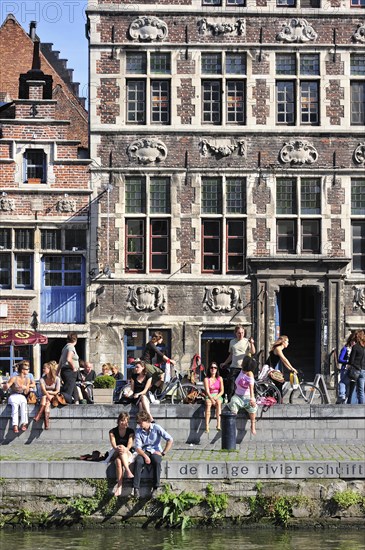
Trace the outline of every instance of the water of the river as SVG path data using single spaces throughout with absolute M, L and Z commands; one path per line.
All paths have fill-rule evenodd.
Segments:
M 342 529 L 317 531 L 276 531 L 269 529 L 257 529 L 253 530 L 241 529 L 211 529 L 189 530 L 182 533 L 178 531 L 143 529 L 68 530 L 35 532 L 9 531 L 0 531 L 0 548 L 7 550 L 81 550 L 85 549 L 96 550 L 185 550 L 280 550 L 365 550 L 365 530 L 356 530 L 344 525 Z

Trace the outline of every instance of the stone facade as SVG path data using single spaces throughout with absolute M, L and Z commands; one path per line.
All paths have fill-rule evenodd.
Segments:
M 273 2 L 248 1 L 243 5 L 207 5 L 197 0 L 186 2 L 158 1 L 152 8 L 147 2 L 101 1 L 89 5 L 91 80 L 90 114 L 94 191 L 100 198 L 93 212 L 91 279 L 89 298 L 90 324 L 105 340 L 90 340 L 91 359 L 98 363 L 108 360 L 127 366 L 129 356 L 137 356 L 152 329 L 165 329 L 169 354 L 186 370 L 195 352 L 206 361 L 225 359 L 234 324 L 243 323 L 264 355 L 279 332 L 288 333 L 292 342 L 287 356 L 313 380 L 315 371 L 329 374 L 331 351 L 340 347 L 349 330 L 364 326 L 365 312 L 363 304 L 355 307 L 356 298 L 364 289 L 364 188 L 362 143 L 364 116 L 364 50 L 362 13 L 348 1 L 280 7 Z M 138 307 L 128 302 L 129 288 L 163 287 L 164 307 L 143 307 L 143 297 Z M 230 293 L 232 288 L 239 295 L 241 307 L 234 307 Z M 154 189 L 163 189 L 164 205 L 159 204 Z M 119 342 L 117 348 L 105 346 L 105 342 Z M 207 291 L 215 300 L 204 300 Z

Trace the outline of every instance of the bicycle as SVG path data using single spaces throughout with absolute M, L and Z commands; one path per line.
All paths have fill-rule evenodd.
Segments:
M 255 378 L 254 387 L 255 396 L 258 401 L 261 398 L 268 398 L 266 397 L 274 398 L 278 404 L 282 404 L 283 400 L 281 393 L 279 389 L 269 377 L 268 375 L 263 372 L 261 364 L 261 366 L 256 374 L 257 374 L 258 378 Z M 263 355 L 263 350 L 261 350 L 257 356 Z
M 171 401 L 172 404 L 178 404 L 182 403 L 191 404 L 196 403 L 200 399 L 204 398 L 203 390 L 197 386 L 189 382 L 181 383 L 181 376 L 175 368 L 175 374 L 163 389 L 161 393 L 155 394 L 156 399 L 155 403 L 165 401 Z
M 279 390 L 275 384 L 269 380 L 258 381 L 256 379 L 254 385 L 255 396 L 257 401 L 261 398 L 265 398 L 270 397 L 274 398 L 278 404 L 282 404 L 282 396 Z
M 314 404 L 312 405 L 324 404 L 325 400 L 322 390 L 317 385 L 313 383 L 307 382 L 304 379 L 303 373 L 298 373 L 301 381 L 297 387 L 292 389 L 291 393 L 289 395 L 289 403 L 298 405 L 303 404 Z

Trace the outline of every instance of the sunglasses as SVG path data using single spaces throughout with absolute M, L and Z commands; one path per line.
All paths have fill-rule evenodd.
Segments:
M 216 366 L 211 366 L 210 369 L 218 369 L 218 367 Z

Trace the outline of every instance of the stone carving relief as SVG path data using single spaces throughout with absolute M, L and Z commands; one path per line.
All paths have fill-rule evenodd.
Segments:
M 199 144 L 201 155 L 205 157 L 209 155 L 213 155 L 218 159 L 230 156 L 237 150 L 238 155 L 246 157 L 246 141 L 242 140 L 236 141 L 227 139 L 213 140 L 209 141 L 204 138 Z
M 279 154 L 280 160 L 284 163 L 290 163 L 295 165 L 312 164 L 317 161 L 318 157 L 318 153 L 314 146 L 307 141 L 299 140 L 285 143 Z
M 365 24 L 360 24 L 357 29 L 354 33 L 352 37 L 355 42 L 358 42 L 365 43 Z
M 310 24 L 304 19 L 294 18 L 287 22 L 282 26 L 282 31 L 277 34 L 276 39 L 284 42 L 293 43 L 301 43 L 305 42 L 314 41 L 318 36 L 318 35 Z
M 135 141 L 130 145 L 128 146 L 127 151 L 128 156 L 131 161 L 136 161 L 141 164 L 148 164 L 160 162 L 166 159 L 168 150 L 164 143 L 159 140 L 151 138 L 152 139 L 142 139 Z
M 365 141 L 364 143 L 360 143 L 357 147 L 354 152 L 354 158 L 356 163 L 360 164 L 365 165 Z
M 62 213 L 67 213 L 76 212 L 76 201 L 72 199 L 66 199 L 66 198 L 58 201 L 56 207 L 57 212 Z
M 0 199 L 0 210 L 4 212 L 10 212 L 15 210 L 15 202 L 13 199 L 1 198 Z
M 234 23 L 220 22 L 222 23 L 209 23 L 206 18 L 204 18 L 198 21 L 198 26 L 199 34 L 204 35 L 209 34 L 216 36 L 227 34 L 233 34 L 238 36 L 242 36 L 246 34 L 245 19 L 239 19 Z
M 360 287 L 354 286 L 353 288 L 354 292 L 353 301 L 353 308 L 354 310 L 361 309 L 365 312 L 365 288 L 364 286 Z
M 131 310 L 134 306 L 135 311 L 153 311 L 158 309 L 162 312 L 165 308 L 166 299 L 165 295 L 165 291 L 162 287 L 153 285 L 136 285 L 132 286 L 129 286 L 129 291 L 127 299 L 128 304 L 127 309 Z
M 203 301 L 204 306 L 203 307 L 204 310 L 209 310 L 216 312 L 222 311 L 223 312 L 228 312 L 234 309 L 238 311 L 243 310 L 241 295 L 239 289 L 233 287 L 223 286 L 218 286 L 214 287 L 205 287 L 205 295 Z
M 132 22 L 129 28 L 129 34 L 131 39 L 137 41 L 144 42 L 161 41 L 167 38 L 168 32 L 168 28 L 166 23 L 156 17 L 152 16 L 141 16 Z

